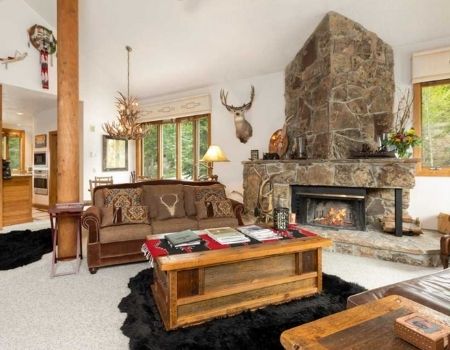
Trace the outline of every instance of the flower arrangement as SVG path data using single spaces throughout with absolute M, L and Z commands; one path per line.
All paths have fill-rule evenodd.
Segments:
M 410 128 L 406 130 L 405 129 L 395 132 L 389 133 L 388 138 L 386 142 L 387 145 L 391 145 L 395 147 L 397 154 L 399 158 L 409 158 L 411 154 L 411 148 L 416 146 L 421 143 L 421 138 L 417 134 L 414 128 Z
M 394 147 L 399 158 L 409 158 L 412 153 L 412 148 L 420 144 L 422 139 L 417 134 L 414 128 L 411 127 L 407 129 L 407 125 L 410 124 L 411 116 L 411 109 L 413 100 L 409 89 L 401 94 L 395 115 L 394 130 L 388 133 L 388 136 L 384 143 Z

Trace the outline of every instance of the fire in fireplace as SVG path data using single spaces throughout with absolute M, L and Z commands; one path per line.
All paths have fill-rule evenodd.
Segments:
M 365 217 L 365 205 L 366 189 L 362 188 L 333 187 L 329 186 L 306 186 L 294 185 L 292 188 L 292 211 L 296 213 L 297 222 L 301 224 L 317 225 L 335 228 L 343 228 L 361 230 L 366 230 Z

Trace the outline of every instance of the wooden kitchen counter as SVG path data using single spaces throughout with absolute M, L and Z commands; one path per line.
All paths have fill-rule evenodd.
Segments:
M 18 224 L 32 221 L 32 175 L 13 175 L 11 179 L 3 179 L 3 196 L 2 200 L 3 204 L 3 226 Z

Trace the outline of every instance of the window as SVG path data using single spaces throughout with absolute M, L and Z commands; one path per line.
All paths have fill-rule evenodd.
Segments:
M 414 107 L 415 127 L 422 138 L 422 146 L 415 149 L 415 157 L 421 160 L 418 169 L 418 175 L 431 176 L 450 176 L 450 80 L 441 80 L 441 81 L 421 83 L 414 85 L 415 98 Z
M 208 149 L 210 142 L 210 115 L 200 115 L 191 117 L 179 118 L 167 121 L 159 121 L 151 122 L 146 124 L 149 128 L 149 132 L 146 137 L 142 140 L 137 152 L 138 160 L 137 162 L 138 174 L 154 179 L 174 179 L 197 180 L 207 176 L 207 168 L 199 162 Z
M 25 132 L 22 130 L 6 129 L 2 129 L 2 158 L 10 160 L 10 166 L 11 170 L 21 171 L 25 170 L 24 158 L 25 136 Z

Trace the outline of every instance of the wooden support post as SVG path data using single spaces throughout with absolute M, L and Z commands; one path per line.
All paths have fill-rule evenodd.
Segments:
M 58 131 L 57 156 L 57 203 L 79 202 L 79 74 L 78 51 L 78 0 L 57 0 L 57 18 L 58 52 L 57 72 L 58 76 L 58 108 L 57 127 Z M 76 253 L 77 227 L 74 218 L 64 218 L 60 224 L 60 232 L 58 238 L 58 257 L 63 258 L 75 257 Z

